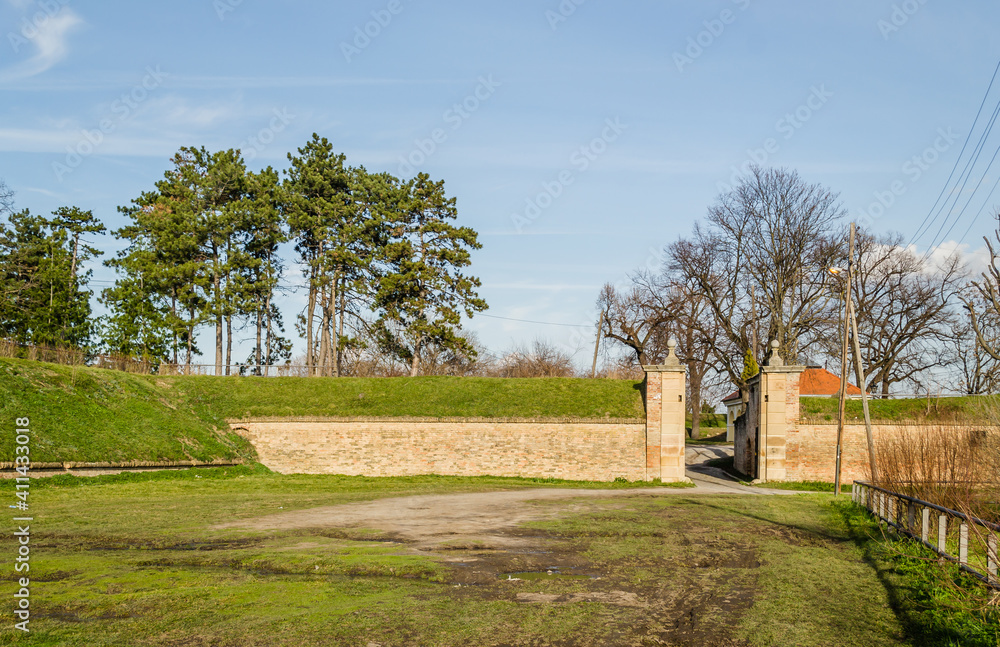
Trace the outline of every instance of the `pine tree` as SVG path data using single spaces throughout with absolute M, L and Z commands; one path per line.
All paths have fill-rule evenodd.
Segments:
M 445 350 L 467 357 L 475 357 L 475 351 L 468 340 L 459 335 L 462 313 L 469 317 L 489 307 L 475 291 L 481 284 L 478 278 L 461 272 L 472 262 L 470 250 L 481 249 L 477 234 L 472 228 L 454 226 L 449 221 L 457 219 L 456 199 L 446 197 L 443 181 L 433 182 L 427 174 L 422 173 L 405 185 L 404 197 L 393 221 L 388 224 L 393 238 L 383 251 L 388 270 L 380 279 L 375 302 L 381 313 L 378 325 L 378 335 L 384 350 L 391 352 L 409 364 L 411 377 L 420 374 L 421 357 L 431 349 Z
M 0 232 L 0 268 L 3 299 L 0 305 L 0 327 L 4 336 L 19 343 L 56 346 L 66 348 L 88 349 L 95 329 L 91 317 L 90 298 L 92 294 L 87 288 L 92 271 L 80 272 L 78 267 L 101 252 L 87 245 L 80 247 L 80 234 L 86 231 L 98 232 L 104 229 L 90 214 L 74 207 L 59 209 L 51 219 L 32 215 L 26 210 L 11 214 Z

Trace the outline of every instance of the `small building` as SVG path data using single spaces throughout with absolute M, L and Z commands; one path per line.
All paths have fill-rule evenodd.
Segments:
M 821 367 L 811 365 L 802 374 L 800 380 L 800 397 L 839 397 L 840 387 L 840 377 Z M 743 413 L 743 403 L 738 389 L 721 401 L 726 408 L 727 416 L 727 442 L 733 442 L 735 437 L 735 420 Z M 862 393 L 860 388 L 848 382 L 847 391 L 848 397 L 860 397 Z

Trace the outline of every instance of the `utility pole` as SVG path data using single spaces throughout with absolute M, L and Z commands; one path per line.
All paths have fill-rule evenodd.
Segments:
M 852 306 L 851 313 L 851 322 L 855 360 L 856 373 L 859 386 L 862 391 L 862 399 L 865 422 L 871 477 L 873 483 L 878 484 L 878 477 L 873 436 L 864 369 L 862 362 L 857 323 L 854 311 Z
M 843 288 L 844 302 L 844 316 L 842 332 L 842 347 L 841 380 L 839 399 L 839 410 L 836 447 L 835 481 L 834 496 L 839 496 L 841 487 L 842 453 L 843 434 L 846 414 L 847 382 L 849 344 L 852 314 L 852 297 L 851 292 L 856 225 L 852 222 L 850 227 L 848 264 L 846 281 Z
M 602 311 L 599 319 L 596 343 L 595 344 L 595 349 L 593 358 L 592 373 L 592 379 L 596 378 L 596 369 L 601 338 L 602 336 L 602 331 L 604 316 L 604 312 Z

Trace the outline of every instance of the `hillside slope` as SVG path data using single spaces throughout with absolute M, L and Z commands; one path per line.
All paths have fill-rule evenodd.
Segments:
M 14 428 L 16 418 L 28 417 L 31 422 L 31 457 L 34 462 L 94 462 L 214 460 L 254 459 L 255 452 L 248 442 L 231 432 L 223 419 L 189 405 L 176 390 L 153 379 L 119 372 L 0 358 L 0 461 L 9 462 L 14 455 Z
M 565 379 L 502 379 L 442 377 L 367 379 L 139 376 L 113 371 L 0 358 L 0 462 L 10 462 L 14 455 L 14 419 L 29 416 L 32 430 L 31 456 L 34 462 L 81 462 L 254 460 L 255 451 L 244 439 L 228 431 L 227 419 L 289 417 L 349 417 L 631 419 L 644 417 L 639 385 L 628 381 Z

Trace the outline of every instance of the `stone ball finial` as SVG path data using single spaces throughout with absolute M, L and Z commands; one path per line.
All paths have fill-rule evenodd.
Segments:
M 770 357 L 768 362 L 768 366 L 784 366 L 784 362 L 779 353 L 780 344 L 777 340 L 773 340 L 770 342 L 771 352 Z

